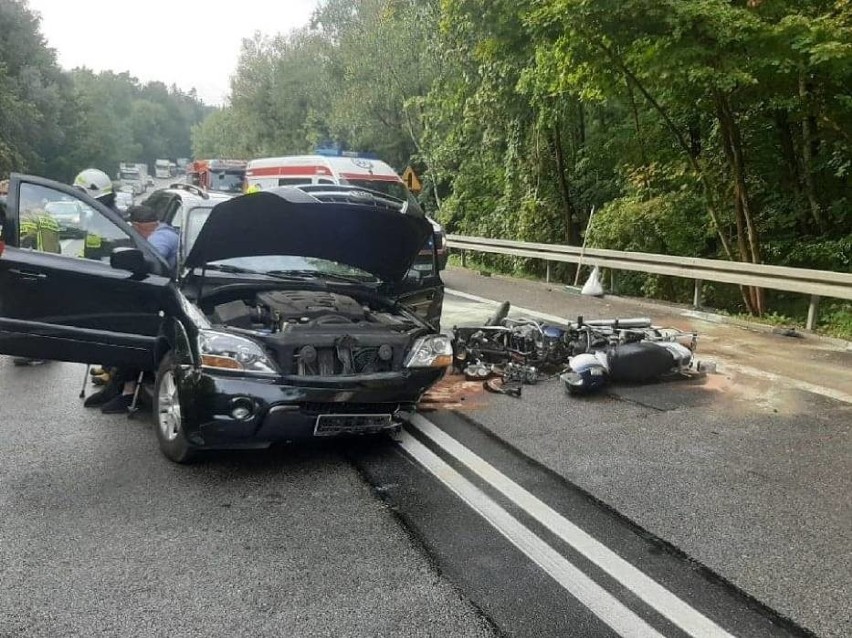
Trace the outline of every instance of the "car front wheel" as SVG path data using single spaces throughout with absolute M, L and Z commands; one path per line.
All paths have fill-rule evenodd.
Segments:
M 190 463 L 197 455 L 197 451 L 186 439 L 183 427 L 183 415 L 181 406 L 180 385 L 177 380 L 174 371 L 175 366 L 171 352 L 163 358 L 159 367 L 155 384 L 154 401 L 155 431 L 161 451 L 171 460 L 177 463 Z

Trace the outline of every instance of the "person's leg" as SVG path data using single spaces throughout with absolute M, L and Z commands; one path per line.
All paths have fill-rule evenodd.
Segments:
M 84 407 L 95 407 L 102 406 L 113 399 L 121 393 L 123 388 L 124 382 L 127 377 L 124 371 L 120 369 L 113 368 L 108 381 L 101 390 L 89 396 L 84 403 Z
M 104 414 L 115 414 L 126 413 L 131 406 L 136 389 L 137 382 L 140 372 L 137 370 L 129 370 L 124 374 L 121 393 L 116 396 L 102 406 L 101 410 Z

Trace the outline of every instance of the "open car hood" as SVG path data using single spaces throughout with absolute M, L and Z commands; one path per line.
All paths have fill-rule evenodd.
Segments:
M 272 255 L 285 255 L 319 258 L 351 266 L 372 274 L 387 282 L 398 282 L 403 278 L 432 233 L 431 225 L 420 209 L 415 207 L 399 208 L 371 198 L 368 203 L 321 202 L 305 193 L 291 189 L 278 189 L 240 196 L 218 204 L 212 210 L 184 262 L 186 268 L 196 268 L 215 261 L 241 257 Z

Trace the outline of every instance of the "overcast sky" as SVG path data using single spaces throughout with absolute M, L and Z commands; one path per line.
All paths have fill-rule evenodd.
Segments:
M 132 2 L 125 0 L 29 0 L 29 6 L 42 15 L 42 31 L 51 47 L 56 49 L 60 66 L 69 69 L 82 65 L 95 70 L 128 71 L 143 82 L 159 80 L 187 91 L 194 86 L 206 104 L 222 104 L 229 92 L 229 78 L 235 70 L 242 38 L 251 36 L 256 30 L 271 35 L 305 25 L 319 0 L 146 0 Z

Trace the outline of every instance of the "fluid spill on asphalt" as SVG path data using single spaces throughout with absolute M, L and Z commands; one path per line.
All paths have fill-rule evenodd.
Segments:
M 483 384 L 481 381 L 467 381 L 463 375 L 454 375 L 448 374 L 425 394 L 418 406 L 418 410 L 428 412 L 438 410 L 474 410 L 482 407 L 485 400 Z

